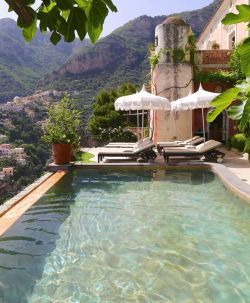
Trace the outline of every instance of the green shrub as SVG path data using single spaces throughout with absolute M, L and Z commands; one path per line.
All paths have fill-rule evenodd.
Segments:
M 128 129 L 124 129 L 121 127 L 117 127 L 119 128 L 114 128 L 102 129 L 100 134 L 99 139 L 101 142 L 136 142 L 137 140 L 136 136 L 129 130 Z
M 45 142 L 49 143 L 53 143 L 72 144 L 75 149 L 78 147 L 80 138 L 78 130 L 80 123 L 80 111 L 75 109 L 71 108 L 71 104 L 69 99 L 65 96 L 59 103 L 50 107 L 48 111 L 48 118 L 44 127 L 44 134 L 42 138 Z
M 231 145 L 232 147 L 237 149 L 241 151 L 243 151 L 245 147 L 246 139 L 245 135 L 241 133 L 237 134 L 235 134 L 231 139 Z

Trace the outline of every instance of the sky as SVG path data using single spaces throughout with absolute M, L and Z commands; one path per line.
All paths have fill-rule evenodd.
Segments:
M 117 28 L 123 25 L 127 22 L 133 19 L 142 15 L 154 16 L 161 15 L 168 15 L 174 13 L 201 8 L 213 2 L 213 0 L 113 0 L 113 3 L 118 7 L 118 13 L 110 13 L 105 22 L 102 37 L 110 33 Z M 8 13 L 8 7 L 4 0 L 0 0 L 0 18 L 8 17 L 16 19 L 15 13 Z

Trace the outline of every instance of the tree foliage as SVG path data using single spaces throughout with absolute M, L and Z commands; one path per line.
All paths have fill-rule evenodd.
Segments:
M 36 33 L 38 23 L 41 32 L 50 31 L 51 35 L 50 39 L 53 44 L 57 44 L 63 36 L 66 42 L 71 42 L 75 39 L 76 33 L 81 41 L 88 34 L 92 43 L 95 43 L 98 39 L 102 31 L 105 19 L 110 11 L 115 12 L 118 10 L 111 0 L 42 0 L 40 6 L 36 11 L 33 7 L 36 4 L 40 2 L 37 0 L 5 0 L 9 5 L 10 10 L 14 10 L 18 16 L 17 23 L 23 30 L 24 39 L 28 42 L 32 40 Z
M 241 132 L 245 134 L 246 138 L 245 146 L 245 150 L 249 155 L 250 160 L 250 59 L 250 38 L 246 38 L 238 47 L 239 60 L 240 64 L 241 70 L 242 75 L 246 75 L 245 79 L 238 82 L 234 88 L 228 90 L 221 94 L 210 103 L 213 108 L 208 114 L 208 122 L 214 121 L 219 114 L 224 110 L 227 110 L 228 117 L 234 120 L 238 120 L 238 127 Z M 228 13 L 222 21 L 222 22 L 227 25 L 243 22 L 250 23 L 250 5 L 237 5 L 238 14 Z
M 135 93 L 136 89 L 134 85 L 130 84 L 124 84 L 117 89 L 111 89 L 106 91 L 102 91 L 97 95 L 96 100 L 93 106 L 93 114 L 89 120 L 88 126 L 91 132 L 94 136 L 98 137 L 99 140 L 103 141 L 102 139 L 109 137 L 109 140 L 113 133 L 116 138 L 118 132 L 121 137 L 121 133 L 119 130 L 126 127 L 126 118 L 121 111 L 115 111 L 114 104 L 115 101 L 118 97 Z M 117 129 L 117 132 L 113 132 L 114 129 Z M 109 134 L 107 137 L 107 133 Z

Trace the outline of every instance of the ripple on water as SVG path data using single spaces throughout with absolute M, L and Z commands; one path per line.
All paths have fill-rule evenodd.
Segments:
M 90 302 L 140 302 L 185 302 L 224 303 L 250 302 L 250 207 L 231 195 L 212 173 L 201 171 L 177 171 L 167 172 L 163 170 L 149 171 L 114 172 L 90 171 L 75 171 L 69 174 L 23 216 L 0 240 L 0 302 L 11 303 Z

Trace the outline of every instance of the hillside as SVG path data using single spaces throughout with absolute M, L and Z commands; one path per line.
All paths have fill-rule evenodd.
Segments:
M 20 29 L 17 28 L 14 20 L 5 18 L 0 20 L 0 98 L 0 102 L 10 101 L 15 95 L 21 96 L 30 94 L 35 90 L 38 80 L 48 73 L 56 69 L 66 61 L 75 51 L 79 51 L 80 48 L 88 45 L 88 40 L 81 42 L 77 40 L 73 43 L 70 44 L 61 42 L 56 47 L 51 44 L 49 40 L 49 35 L 42 35 L 39 31 L 34 39 L 30 44 L 25 43 Z
M 17 95 L 22 96 L 32 94 L 36 88 L 48 89 L 46 88 L 55 88 L 61 90 L 77 91 L 80 93 L 79 97 L 87 108 L 100 89 L 117 86 L 127 80 L 139 85 L 146 81 L 149 76 L 150 67 L 148 61 L 148 47 L 154 40 L 154 31 L 156 26 L 164 20 L 167 16 L 149 17 L 144 15 L 129 22 L 98 42 L 96 45 L 89 45 L 88 40 L 81 42 L 77 40 L 70 44 L 61 42 L 56 47 L 50 43 L 48 34 L 42 35 L 39 31 L 32 43 L 26 44 L 24 41 L 20 30 L 16 27 L 16 23 L 11 19 L 0 19 L 0 103 L 9 101 Z M 202 9 L 178 14 L 183 18 L 191 25 L 196 35 L 198 35 L 204 27 L 219 4 L 220 0 L 215 0 L 212 4 Z
M 148 16 L 142 16 L 129 22 L 106 37 L 100 40 L 96 45 L 87 47 L 81 52 L 76 55 L 71 56 L 69 60 L 58 69 L 46 77 L 46 79 L 40 82 L 40 86 L 61 89 L 75 90 L 80 91 L 85 105 L 88 104 L 100 89 L 118 86 L 125 81 L 130 81 L 141 86 L 149 76 L 150 68 L 148 61 L 148 47 L 154 40 L 154 33 L 156 25 L 160 24 L 167 16 L 150 17 Z M 190 24 L 197 37 L 211 17 L 221 0 L 215 0 L 212 4 L 202 9 L 186 12 L 179 14 L 186 22 Z

